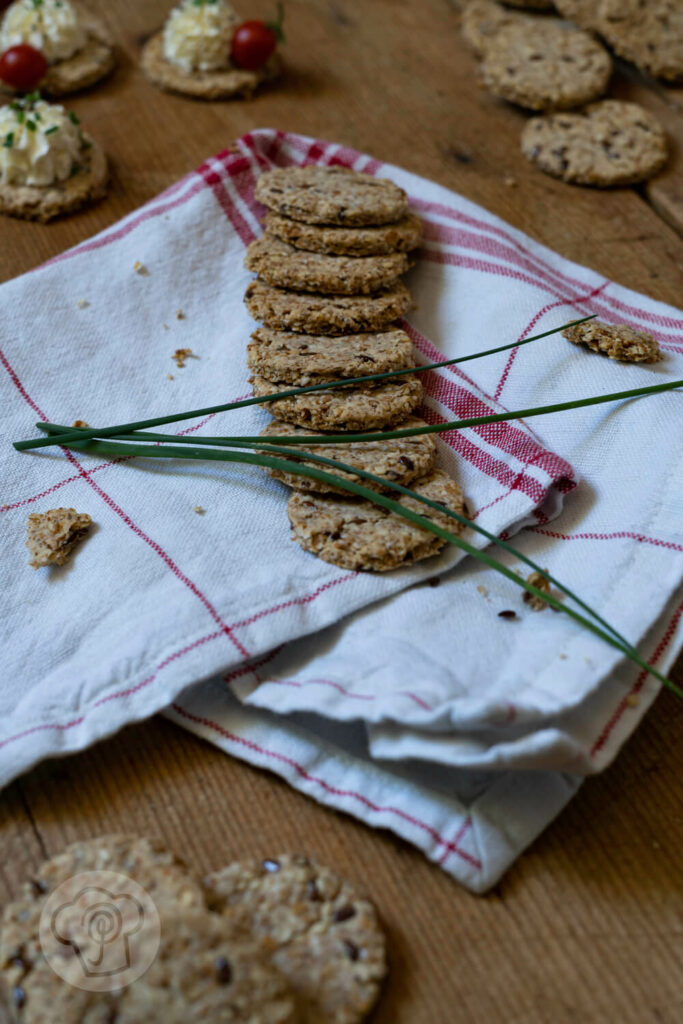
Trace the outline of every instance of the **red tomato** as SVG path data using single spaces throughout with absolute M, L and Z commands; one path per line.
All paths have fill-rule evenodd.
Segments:
M 231 53 L 232 59 L 237 66 L 246 69 L 256 69 L 264 65 L 276 48 L 277 40 L 275 33 L 264 22 L 257 20 L 250 20 L 238 27 L 233 38 Z
M 36 87 L 44 76 L 48 67 L 47 61 L 41 52 L 27 44 L 18 44 L 5 51 L 0 57 L 0 79 L 7 84 L 20 91 L 29 91 Z

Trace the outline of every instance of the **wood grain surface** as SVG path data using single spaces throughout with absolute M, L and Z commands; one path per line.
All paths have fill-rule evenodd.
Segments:
M 134 726 L 81 755 L 42 764 L 0 794 L 0 902 L 10 898 L 39 862 L 69 842 L 115 829 L 160 836 L 202 871 L 236 856 L 291 849 L 315 854 L 366 888 L 373 895 L 389 932 L 392 970 L 375 1024 L 538 1024 L 678 1022 L 683 1019 L 683 791 L 679 758 L 683 745 L 683 706 L 664 693 L 615 765 L 587 783 L 564 813 L 487 898 L 472 897 L 405 843 L 313 803 L 265 772 L 245 766 L 161 719 Z M 663 301 L 681 304 L 683 273 L 683 179 L 680 94 L 644 80 L 627 68 L 617 73 L 614 94 L 639 100 L 661 115 L 672 138 L 673 160 L 660 177 L 645 188 L 600 192 L 566 186 L 531 169 L 518 149 L 524 115 L 477 89 L 475 61 L 459 40 L 457 4 L 446 0 L 287 0 L 287 73 L 281 83 L 247 102 L 203 104 L 156 92 L 137 70 L 140 43 L 163 22 L 166 0 L 111 0 L 99 8 L 119 46 L 120 67 L 108 82 L 70 104 L 112 158 L 112 183 L 106 202 L 49 227 L 5 220 L 0 221 L 0 280 L 13 277 L 119 219 L 249 129 L 269 126 L 335 139 L 437 180 L 489 209 L 568 257 Z M 269 2 L 236 3 L 248 17 L 271 13 Z

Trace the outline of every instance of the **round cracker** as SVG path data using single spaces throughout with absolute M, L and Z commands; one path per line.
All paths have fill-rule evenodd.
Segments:
M 288 502 L 288 514 L 294 538 L 305 550 L 341 568 L 359 571 L 386 571 L 398 568 L 437 554 L 445 545 L 446 541 L 395 513 L 366 499 L 316 495 L 294 492 Z M 464 499 L 460 486 L 441 470 L 434 470 L 429 476 L 412 485 L 412 490 L 453 510 L 464 515 Z M 458 535 L 462 527 L 458 522 L 407 496 L 401 495 L 397 501 L 445 529 Z
M 409 375 L 381 382 L 375 388 L 368 385 L 344 386 L 278 399 L 264 404 L 272 415 L 287 422 L 304 427 L 312 427 L 321 432 L 334 431 L 349 431 L 362 432 L 382 428 L 401 421 L 411 414 L 421 403 L 423 396 L 422 386 L 417 376 Z M 262 396 L 287 390 L 287 385 L 255 375 L 251 379 L 255 396 Z
M 204 71 L 187 71 L 169 62 L 164 56 L 162 32 L 158 32 L 145 43 L 141 57 L 141 67 L 148 80 L 162 89 L 192 98 L 210 101 L 251 96 L 258 87 L 278 77 L 282 69 L 282 62 L 278 53 L 274 53 L 262 68 L 252 70 L 230 67 L 224 70 Z
M 478 57 L 482 57 L 491 41 L 502 29 L 522 23 L 526 16 L 521 13 L 511 10 L 502 6 L 494 0 L 470 0 L 464 9 L 461 18 L 461 28 L 464 39 Z M 526 23 L 530 24 L 530 19 L 526 17 Z
M 264 861 L 253 860 L 235 863 L 206 879 L 209 903 L 228 918 L 240 920 L 263 946 L 271 950 L 271 960 L 287 978 L 306 1009 L 305 1020 L 338 1024 L 359 1024 L 375 1003 L 387 968 L 384 938 L 373 905 L 349 884 L 329 869 L 301 856 L 283 855 Z
M 415 365 L 411 340 L 405 332 L 399 329 L 333 337 L 272 330 L 268 328 L 259 328 L 253 334 L 247 350 L 247 362 L 251 370 L 267 378 L 300 386 L 342 378 L 356 377 L 404 369 Z
M 257 183 L 255 193 L 258 200 L 271 210 L 284 216 L 314 224 L 347 225 L 379 225 L 398 221 L 407 214 L 408 202 L 405 191 L 388 179 L 377 178 L 345 167 L 311 165 L 304 167 L 275 168 L 262 174 Z
M 83 136 L 90 145 L 82 154 L 83 166 L 65 181 L 46 186 L 14 185 L 0 183 L 0 213 L 24 219 L 35 220 L 45 223 L 61 216 L 69 214 L 105 196 L 108 177 L 107 159 L 101 148 L 84 131 Z
M 391 287 L 373 295 L 340 296 L 336 295 L 319 295 L 280 288 L 259 280 L 250 282 L 245 295 L 245 302 L 252 317 L 271 328 L 331 336 L 379 330 L 388 326 L 408 311 L 411 303 L 410 293 L 402 281 L 398 281 Z
M 608 53 L 589 33 L 563 25 L 556 21 L 541 21 L 531 33 L 525 24 L 510 25 L 496 34 L 487 47 L 481 67 L 482 79 L 487 88 L 497 96 L 529 109 L 538 110 L 560 110 L 578 106 L 596 99 L 606 92 L 612 70 L 612 63 Z
M 313 446 L 307 449 L 305 445 L 297 445 L 297 451 L 310 453 L 342 462 L 385 479 L 389 482 L 408 486 L 414 480 L 422 478 L 432 470 L 436 457 L 436 445 L 431 434 L 426 434 L 409 437 L 384 439 L 378 433 L 378 440 L 341 444 Z M 333 485 L 297 474 L 266 468 L 266 472 L 273 478 L 296 490 L 341 494 L 349 497 L 349 492 Z M 260 435 L 266 439 L 275 436 L 302 437 L 316 433 L 275 419 Z M 347 472 L 304 460 L 304 464 L 361 484 L 373 490 L 392 490 L 377 483 Z M 416 417 L 410 417 L 400 423 L 401 430 L 425 426 L 425 422 Z
M 422 239 L 422 225 L 420 219 L 412 213 L 394 224 L 364 227 L 353 227 L 307 224 L 269 211 L 264 220 L 266 232 L 300 249 L 315 252 L 341 256 L 365 256 L 389 254 L 395 252 L 407 252 L 419 247 Z
M 614 100 L 604 100 L 581 111 L 547 115 L 530 119 L 522 131 L 522 151 L 528 159 L 546 173 L 572 183 L 602 187 L 631 184 L 651 178 L 666 163 L 668 152 L 666 136 L 655 117 L 638 105 Z
M 597 7 L 597 28 L 618 55 L 632 62 L 651 75 L 670 81 L 677 81 L 683 79 L 683 5 L 680 0 L 599 0 Z
M 405 253 L 393 253 L 381 256 L 349 257 L 306 252 L 269 235 L 264 235 L 249 245 L 244 262 L 246 268 L 254 272 L 267 283 L 280 287 L 317 293 L 350 295 L 371 293 L 390 286 L 408 269 L 409 263 Z

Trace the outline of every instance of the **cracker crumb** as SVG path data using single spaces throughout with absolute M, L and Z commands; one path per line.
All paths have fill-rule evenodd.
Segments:
M 162 325 L 165 330 L 169 330 L 170 329 L 168 324 L 167 323 L 163 323 L 163 325 Z
M 173 374 L 167 374 L 167 379 L 169 380 L 173 380 L 175 379 Z
M 559 657 L 561 661 L 562 660 L 566 660 L 567 658 L 567 654 L 565 653 L 560 653 Z
M 561 334 L 575 345 L 583 345 L 595 352 L 607 356 L 611 359 L 624 362 L 656 362 L 662 359 L 663 355 L 657 342 L 651 334 L 637 330 L 625 324 L 608 324 L 598 320 L 594 320 L 566 328 Z
M 637 694 L 629 694 L 625 699 L 626 705 L 633 708 L 637 707 L 639 704 L 639 698 Z
M 77 428 L 84 429 L 90 426 L 85 420 L 78 419 L 73 422 L 72 427 Z
M 488 591 L 486 587 L 481 584 L 477 586 L 477 590 L 482 596 L 487 597 L 488 595 Z
M 509 188 L 516 187 L 518 183 L 516 178 L 512 176 L 505 176 L 503 180 L 504 185 Z
M 72 508 L 58 508 L 42 513 L 33 513 L 28 516 L 26 545 L 31 555 L 30 565 L 35 569 L 50 565 L 63 565 L 68 561 L 77 543 L 87 532 L 92 524 L 91 518 L 88 514 L 78 513 Z
M 82 299 L 77 302 L 77 305 L 79 309 L 83 309 L 88 308 L 91 304 L 88 300 Z
M 178 368 L 183 368 L 186 364 L 186 359 L 191 358 L 198 359 L 199 357 L 189 348 L 180 348 L 182 349 L 177 349 L 171 358 L 175 361 Z
M 550 592 L 550 584 L 546 577 L 539 572 L 534 571 L 528 577 L 527 582 L 543 592 L 549 594 Z M 523 594 L 523 601 L 528 604 L 533 611 L 541 611 L 547 606 L 547 602 L 542 598 L 527 591 Z
M 201 506 L 193 506 L 193 511 L 198 514 L 201 515 L 205 514 L 206 510 Z
M 135 272 L 142 276 L 149 276 L 149 271 L 147 267 L 140 261 L 136 261 L 133 267 Z
M 176 319 L 179 320 L 185 319 L 186 317 L 182 309 L 179 308 L 176 312 Z

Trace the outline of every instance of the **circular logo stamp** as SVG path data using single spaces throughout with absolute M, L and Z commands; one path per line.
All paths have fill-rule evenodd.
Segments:
M 75 987 L 93 992 L 108 992 L 125 988 L 146 972 L 157 955 L 160 938 L 160 921 L 156 906 L 146 890 L 127 876 L 114 872 L 101 870 L 85 872 L 72 876 L 51 893 L 42 911 L 39 929 L 41 948 L 52 969 L 64 980 Z

